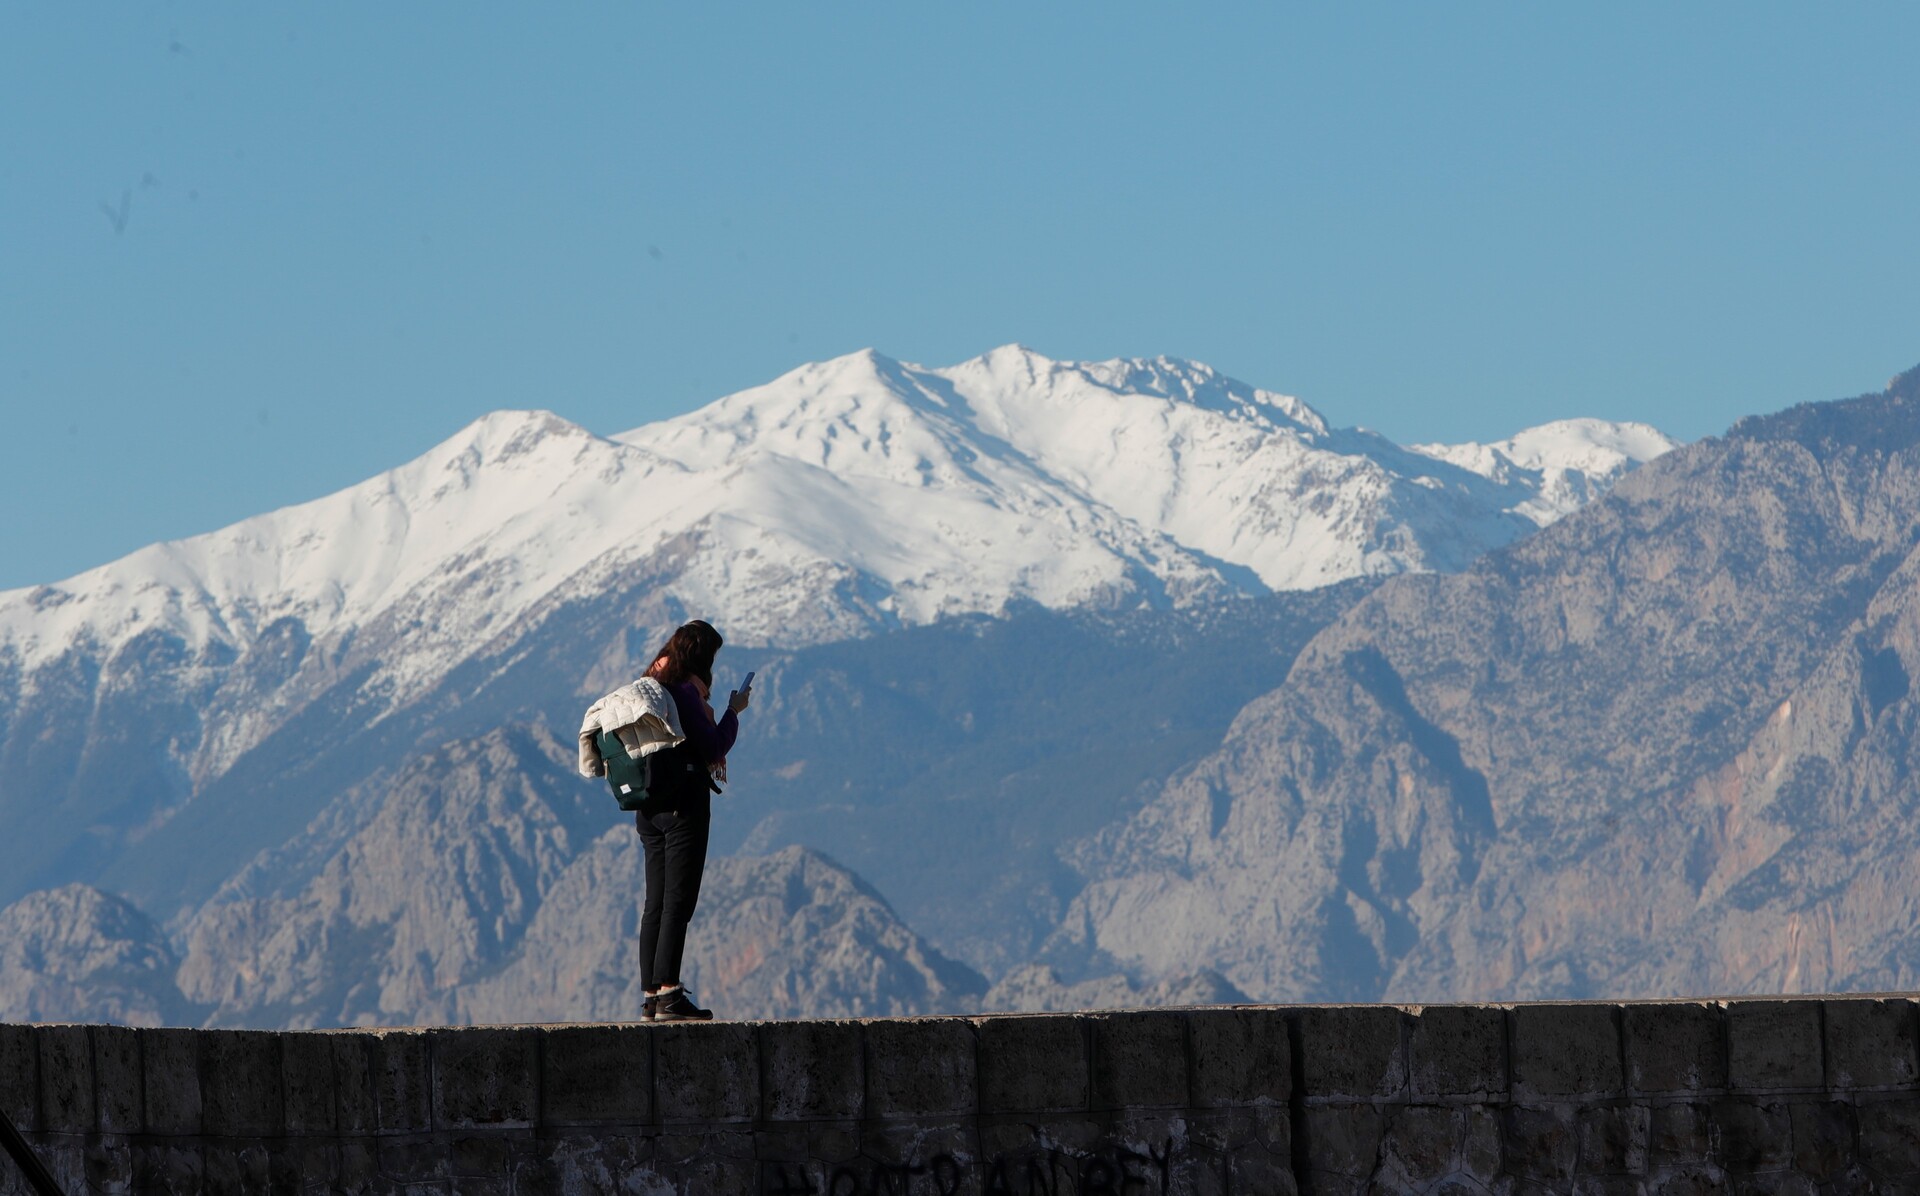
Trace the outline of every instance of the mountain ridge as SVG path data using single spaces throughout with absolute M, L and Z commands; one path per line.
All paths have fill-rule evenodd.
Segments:
M 680 417 L 606 439 L 548 412 L 492 412 L 407 464 L 318 500 L 266 513 L 205 535 L 151 546 L 63 582 L 0 593 L 0 759 L 69 794 L 92 766 L 83 752 L 77 771 L 10 729 L 59 721 L 105 743 L 133 733 L 104 721 L 117 698 L 166 677 L 164 732 L 152 731 L 137 785 L 139 809 L 109 819 L 135 828 L 159 823 L 286 725 L 350 683 L 353 717 L 371 726 L 437 691 L 469 661 L 507 654 L 544 611 L 648 577 L 648 605 L 661 623 L 698 613 L 718 621 L 736 645 L 797 646 L 1035 603 L 1052 608 L 1171 607 L 1410 569 L 1453 568 L 1591 498 L 1668 440 L 1625 424 L 1572 428 L 1581 463 L 1522 465 L 1493 448 L 1455 446 L 1463 466 L 1364 432 L 1335 430 L 1307 405 L 1174 358 L 1059 363 L 1013 346 L 937 371 L 867 352 L 808 366 Z M 1632 451 L 1599 443 L 1608 428 Z
M 1205 963 L 1260 999 L 1448 1000 L 1642 996 L 1912 985 L 1916 944 L 1909 919 L 1917 710 L 1909 682 L 1920 662 L 1920 396 L 1908 374 L 1881 393 L 1754 418 L 1651 464 L 1578 513 L 1455 574 L 1394 577 L 1344 613 L 1303 649 L 1283 686 L 1247 705 L 1217 752 L 1074 855 L 1090 881 L 1041 957 L 1099 956 L 1150 974 Z
M 1457 567 L 1588 502 L 1669 441 L 1634 426 L 1563 421 L 1491 446 L 1404 447 L 1361 429 L 1337 429 L 1305 404 L 1173 358 L 1073 364 L 1012 347 L 935 370 L 868 353 L 815 364 L 686 416 L 603 438 L 546 411 L 491 413 L 406 465 L 322 499 L 147 551 L 56 586 L 0 593 L 0 903 L 76 881 L 126 893 L 175 937 L 192 1005 L 224 1018 L 457 1016 L 437 986 L 488 984 L 587 835 L 569 780 L 533 746 L 486 739 L 504 725 L 563 739 L 586 701 L 624 681 L 674 624 L 700 614 L 726 629 L 733 666 L 762 668 L 766 735 L 735 753 L 768 802 L 724 838 L 754 851 L 821 848 L 875 880 L 930 945 L 984 974 L 1022 963 L 1080 888 L 1052 847 L 1122 816 L 1224 731 L 1241 703 L 1281 682 L 1301 644 L 1387 573 Z M 521 819 L 527 849 L 504 850 L 412 769 L 422 758 L 486 788 L 544 794 Z M 411 915 L 425 895 L 352 874 L 350 859 L 403 867 L 391 844 L 355 838 L 376 823 L 430 855 L 469 907 Z M 1163 978 L 1092 972 L 1083 966 L 1025 973 L 1021 1002 L 1066 992 L 1151 992 Z M 901 984 L 947 986 L 923 949 L 850 913 L 855 940 L 899 948 Z M 379 956 L 388 970 L 337 990 L 315 981 L 315 966 Z M 1131 687 L 1143 661 L 1161 670 L 1176 712 L 1143 708 Z M 967 841 L 1001 859 L 1006 875 L 968 896 Z M 808 890 L 851 912 L 858 885 L 825 878 Z M 882 728 L 898 742 L 878 768 L 860 732 Z M 861 1009 L 893 999 L 857 986 L 836 990 Z M 1042 723 L 1009 754 L 990 735 Z M 487 744 L 479 761 L 446 757 L 447 743 Z M 429 807 L 458 824 L 437 835 Z M 223 986 L 251 969 L 248 992 Z

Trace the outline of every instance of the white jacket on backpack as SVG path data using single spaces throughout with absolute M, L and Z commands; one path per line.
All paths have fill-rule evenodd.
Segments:
M 596 778 L 606 775 L 607 768 L 598 741 L 600 734 L 613 733 L 632 760 L 680 744 L 685 738 L 673 696 L 655 678 L 643 677 L 600 698 L 586 710 L 579 735 L 579 772 L 583 777 Z

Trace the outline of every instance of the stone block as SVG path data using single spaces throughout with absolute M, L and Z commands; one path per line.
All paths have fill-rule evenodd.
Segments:
M 1302 1083 L 1310 1098 L 1336 1101 L 1392 1097 L 1403 1094 L 1407 1085 L 1405 1030 L 1411 1019 L 1406 1012 L 1391 1006 L 1342 1006 L 1301 1009 L 1297 1014 L 1301 1047 Z
M 97 1124 L 92 1049 L 87 1025 L 41 1025 L 36 1028 L 38 1069 L 40 1078 L 40 1130 L 54 1133 L 87 1134 L 95 1131 Z
M 1646 1168 L 1650 1130 L 1649 1110 L 1644 1107 L 1624 1106 L 1581 1107 L 1575 1118 L 1577 1137 L 1577 1167 L 1580 1172 L 1613 1174 L 1638 1173 Z
M 141 1132 L 144 1127 L 141 1056 L 139 1032 L 130 1026 L 96 1025 L 91 1028 L 96 1113 L 100 1132 L 108 1134 L 129 1134 Z
M 1078 1192 L 1144 1192 L 1166 1191 L 1162 1181 L 1171 1177 L 1163 1168 L 1163 1163 L 1170 1164 L 1170 1160 L 1149 1152 L 1122 1145 L 1107 1144 L 1073 1160 L 1074 1185 L 1067 1190 Z M 998 1190 L 989 1182 L 988 1192 Z
M 1794 1169 L 1801 1174 L 1822 1182 L 1838 1179 L 1854 1164 L 1855 1119 L 1853 1105 L 1837 1102 L 1809 1102 L 1792 1104 L 1789 1110 L 1792 1124 Z
M 1171 1175 L 1174 1160 L 1187 1149 L 1186 1122 L 1180 1111 L 1168 1110 L 1157 1112 L 1144 1112 L 1115 1118 L 1108 1126 L 1103 1144 L 1126 1169 L 1129 1175 L 1138 1172 L 1151 1173 L 1149 1190 L 1162 1190 L 1162 1179 Z M 1285 1153 L 1287 1148 L 1283 1141 L 1280 1150 Z
M 977 1032 L 974 1024 L 959 1018 L 883 1020 L 868 1022 L 864 1028 L 866 1115 L 875 1118 L 938 1116 L 973 1113 L 977 1107 Z
M 905 1169 L 911 1175 L 926 1175 L 936 1159 L 977 1160 L 983 1155 L 974 1127 L 962 1120 L 916 1121 L 870 1119 L 861 1124 L 859 1154 L 882 1168 Z
M 1624 1090 L 1616 1006 L 1603 1004 L 1518 1005 L 1512 1009 L 1513 1097 L 1523 1101 L 1577 1096 L 1613 1096 Z
M 1842 1089 L 1910 1086 L 1920 1074 L 1917 1068 L 1913 1001 L 1905 998 L 1854 998 L 1826 1000 L 1823 1012 L 1826 1082 L 1829 1088 Z
M 1309 1171 L 1304 1178 L 1305 1190 L 1316 1196 L 1375 1196 L 1375 1187 L 1368 1180 L 1341 1175 Z M 1241 1172 L 1240 1152 L 1236 1152 L 1233 1162 L 1235 1181 L 1242 1186 L 1233 1190 L 1242 1190 L 1252 1179 Z M 1249 1148 L 1246 1153 L 1260 1160 L 1264 1167 L 1277 1169 L 1278 1161 L 1263 1157 L 1257 1148 Z M 1255 1178 L 1263 1173 L 1257 1169 L 1252 1174 Z
M 982 1113 L 997 1113 L 1085 1110 L 1089 1102 L 1089 1067 L 1086 1028 L 1082 1019 L 1068 1015 L 991 1017 L 978 1021 L 980 1106 Z
M 132 1191 L 133 1167 L 132 1153 L 124 1137 L 117 1135 L 101 1135 L 88 1140 L 84 1147 L 83 1158 L 87 1192 L 101 1196 L 121 1196 Z
M 857 1118 L 863 1113 L 865 1084 L 861 1026 L 849 1021 L 788 1021 L 763 1023 L 759 1028 L 759 1051 L 763 1064 L 762 1103 L 765 1118 L 775 1121 Z
M 1387 1108 L 1380 1152 L 1380 1163 L 1375 1182 L 1380 1186 L 1408 1191 L 1421 1190 L 1433 1181 L 1453 1170 L 1464 1111 L 1452 1107 L 1414 1104 Z
M 373 1099 L 374 1127 L 380 1133 L 421 1133 L 432 1129 L 432 1087 L 431 1040 L 426 1032 L 418 1030 L 381 1030 L 365 1035 L 369 1079 Z
M 500 1134 L 454 1135 L 449 1144 L 449 1164 L 454 1177 L 488 1177 L 504 1181 L 510 1177 L 511 1142 L 507 1136 Z
M 342 1139 L 339 1145 L 339 1168 L 336 1189 L 349 1194 L 368 1191 L 379 1178 L 377 1147 L 378 1139 L 370 1136 Z
M 1039 1118 L 1016 1115 L 982 1116 L 978 1129 L 981 1158 L 992 1158 L 998 1156 L 1021 1157 L 1058 1151 L 1068 1156 L 1077 1157 L 1097 1148 L 1104 1139 L 1104 1127 L 1093 1120 L 1067 1115 Z
M 1906 1100 L 1863 1102 L 1858 1108 L 1860 1161 L 1870 1172 L 1884 1180 L 1904 1181 L 1920 1175 L 1920 1101 Z M 1890 1190 L 1916 1190 L 1920 1183 L 1900 1183 Z
M 270 1153 L 266 1145 L 257 1140 L 222 1138 L 210 1138 L 203 1144 L 204 1176 L 207 1193 L 217 1196 L 255 1196 L 272 1190 Z
M 1749 1000 L 1730 1002 L 1726 1011 L 1729 1047 L 1729 1087 L 1742 1091 L 1815 1090 L 1826 1083 L 1822 1044 L 1820 1002 L 1809 1000 Z
M 1650 1166 L 1656 1169 L 1676 1167 L 1689 1168 L 1710 1163 L 1713 1151 L 1712 1119 L 1705 1105 L 1690 1103 L 1652 1106 L 1649 1110 L 1648 1154 Z
M 718 1022 L 710 1023 L 676 1023 L 651 1029 L 655 1042 L 655 1102 L 662 1122 L 694 1122 L 751 1121 L 760 1109 L 759 1059 L 755 1026 L 746 1023 Z
M 851 1162 L 861 1157 L 862 1135 L 861 1125 L 858 1119 L 839 1119 L 784 1123 L 804 1130 L 808 1157 L 837 1164 Z
M 278 1032 L 210 1030 L 197 1032 L 203 1128 L 207 1135 L 226 1137 L 263 1137 L 280 1135 L 284 1127 L 282 1062 Z
M 531 1028 L 462 1027 L 429 1032 L 435 1129 L 465 1129 L 483 1127 L 506 1129 L 531 1128 L 536 1114 L 539 1030 Z
M 203 1123 L 199 1058 L 198 1031 L 172 1028 L 138 1030 L 141 1049 L 145 1132 L 162 1135 L 193 1136 L 201 1134 Z
M 19 1024 L 0 1024 L 0 1109 L 22 1133 L 31 1133 L 39 1129 L 39 1079 L 37 1042 L 33 1027 Z
M 1293 1196 L 1298 1190 L 1290 1160 L 1258 1146 L 1250 1146 L 1234 1151 L 1226 1161 L 1224 1190 L 1229 1193 L 1272 1193 L 1276 1196 Z M 1337 1192 L 1335 1185 L 1342 1177 L 1333 1177 L 1332 1181 L 1318 1178 L 1311 1189 L 1315 1194 Z
M 1378 1164 L 1384 1128 L 1383 1109 L 1370 1104 L 1332 1104 L 1307 1108 L 1303 1121 L 1305 1153 L 1309 1169 L 1316 1176 L 1342 1176 L 1363 1181 L 1372 1175 Z M 1317 1182 L 1312 1187 L 1317 1191 L 1323 1186 Z
M 556 1026 L 546 1030 L 542 1056 L 542 1123 L 555 1126 L 596 1125 L 639 1125 L 651 1122 L 653 1077 L 651 1028 L 634 1025 L 589 1025 Z
M 674 1185 L 671 1190 L 682 1196 L 733 1196 L 753 1192 L 759 1164 L 751 1158 L 707 1157 L 676 1168 L 671 1176 Z
M 148 1196 L 196 1196 L 206 1188 L 201 1146 L 196 1140 L 147 1140 L 136 1142 L 132 1148 L 133 1190 Z
M 377 1140 L 376 1147 L 379 1171 L 386 1178 L 405 1184 L 410 1192 L 417 1185 L 432 1183 L 444 1184 L 452 1175 L 450 1148 L 446 1139 L 438 1135 L 409 1134 L 384 1137 Z
M 1731 1190 L 1728 1178 L 1716 1167 L 1704 1165 L 1673 1168 L 1654 1173 L 1644 1190 L 1650 1196 L 1723 1196 Z
M 276 1153 L 284 1160 L 291 1189 L 303 1193 L 332 1193 L 340 1186 L 338 1178 L 342 1173 L 342 1148 L 339 1143 L 325 1138 L 305 1137 L 286 1140 Z
M 1185 1117 L 1187 1143 L 1195 1150 L 1224 1154 L 1236 1146 L 1260 1139 L 1254 1116 L 1260 1112 L 1286 1114 L 1285 1107 L 1267 1106 L 1263 1109 L 1247 1108 L 1227 1108 L 1188 1110 Z
M 1292 1083 L 1289 1031 L 1285 1015 L 1280 1009 L 1240 1008 L 1197 1009 L 1188 1012 L 1190 1103 L 1199 1108 L 1216 1108 L 1251 1104 L 1282 1105 L 1290 1099 Z
M 293 1140 L 284 1138 L 264 1143 L 268 1153 L 269 1193 L 293 1193 L 299 1191 L 305 1163 L 301 1149 L 309 1143 L 305 1140 Z
M 1503 1130 L 1501 1110 L 1483 1104 L 1469 1105 L 1462 1110 L 1464 1120 L 1460 1153 L 1460 1165 L 1465 1174 L 1484 1187 L 1492 1187 L 1503 1170 L 1504 1161 L 1502 1147 Z
M 373 1034 L 361 1031 L 330 1031 L 314 1036 L 325 1043 L 332 1062 L 336 1126 L 340 1134 L 351 1136 L 371 1135 L 379 1129 L 378 1107 L 372 1067 Z
M 1626 1005 L 1622 1011 L 1622 1031 L 1630 1088 L 1637 1093 L 1701 1092 L 1722 1090 L 1727 1084 L 1726 1030 L 1722 1006 L 1709 1002 L 1663 1002 Z
M 1490 1096 L 1506 1093 L 1508 1069 L 1505 1010 L 1493 1006 L 1444 1005 L 1423 1007 L 1412 1027 L 1409 1042 L 1412 1093 L 1417 1096 Z
M 1187 1014 L 1169 1011 L 1144 1011 L 1101 1014 L 1088 1019 L 1091 1033 L 1091 1105 L 1095 1109 L 1164 1108 L 1184 1106 L 1188 1100 Z
M 672 1191 L 668 1180 L 655 1166 L 654 1140 L 623 1134 L 602 1133 L 516 1140 L 513 1145 L 514 1184 L 517 1196 L 605 1192 L 662 1193 Z
M 1521 1181 L 1542 1181 L 1554 1185 L 1565 1185 L 1572 1175 L 1578 1155 L 1578 1135 L 1570 1104 L 1542 1108 L 1512 1107 L 1506 1110 L 1502 1155 L 1506 1173 Z
M 61 1192 L 71 1194 L 88 1193 L 85 1138 L 80 1136 L 58 1134 L 40 1136 L 31 1143 L 40 1161 L 54 1180 Z M 10 1171 L 12 1167 L 10 1158 L 6 1165 Z
M 332 1036 L 312 1033 L 287 1033 L 282 1035 L 282 1098 L 287 1134 L 299 1136 L 333 1134 L 337 1126 L 334 1054 L 335 1046 Z
M 1715 1160 L 1730 1173 L 1740 1175 L 1785 1168 L 1792 1160 L 1793 1138 L 1790 1112 L 1785 1104 L 1766 1104 L 1734 1096 L 1715 1101 L 1711 1106 L 1715 1140 Z

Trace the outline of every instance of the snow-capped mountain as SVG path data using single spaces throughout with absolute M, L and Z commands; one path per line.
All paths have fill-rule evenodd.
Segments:
M 293 835 L 320 803 L 449 732 L 471 735 L 508 716 L 543 721 L 619 681 L 677 620 L 712 617 L 736 646 L 794 649 L 1032 606 L 1059 611 L 1169 609 L 1404 570 L 1453 570 L 1591 497 L 1670 443 L 1652 429 L 1579 421 L 1532 430 L 1500 445 L 1408 450 L 1366 431 L 1336 429 L 1306 405 L 1175 359 L 1066 364 L 1011 346 L 950 368 L 925 369 L 867 351 L 804 368 L 688 415 L 604 438 L 547 412 L 495 412 L 404 466 L 322 499 L 258 516 L 210 534 L 151 547 L 58 584 L 0 593 L 0 823 L 0 896 L 78 880 L 111 880 L 170 918 L 174 901 L 219 884 L 229 864 Z M 190 855 L 164 864 L 151 855 L 163 845 Z
M 1401 448 L 1367 431 L 1335 430 L 1305 403 L 1227 379 L 1202 364 L 1166 359 L 1060 363 L 1012 345 L 947 369 L 914 367 L 868 351 L 803 368 L 690 414 L 605 439 L 547 412 L 494 412 L 408 464 L 338 493 L 183 541 L 158 544 L 59 584 L 0 594 L 0 663 L 29 674 L 80 644 L 106 655 L 146 631 L 176 637 L 191 654 L 243 651 L 279 620 L 294 619 L 315 643 L 338 640 L 381 620 L 406 631 L 386 651 L 382 680 L 393 703 L 419 691 L 546 599 L 590 589 L 664 549 L 685 555 L 669 587 L 681 608 L 714 614 L 738 642 L 793 645 L 1032 601 L 1052 608 L 1175 604 L 1229 592 L 1312 587 L 1356 576 L 1455 567 L 1594 498 L 1624 472 L 1674 444 L 1652 428 L 1581 419 L 1544 426 L 1497 444 Z
M 1242 702 L 1280 682 L 1299 646 L 1371 587 L 1325 583 L 1413 570 L 1454 570 L 1591 499 L 1671 443 L 1652 429 L 1579 420 L 1531 430 L 1499 444 L 1403 448 L 1367 431 L 1337 429 L 1305 404 L 1173 359 L 1066 364 L 1011 346 L 950 368 L 927 369 L 866 352 L 803 368 L 682 417 L 603 437 L 542 411 L 490 414 L 404 466 L 327 497 L 138 553 L 57 584 L 0 594 L 0 905 L 78 882 L 126 896 L 153 923 L 126 941 L 167 935 L 191 994 L 137 988 L 142 1000 L 253 1009 L 297 974 L 350 957 L 391 928 L 395 977 L 487 972 L 520 951 L 536 906 L 608 814 L 564 764 L 577 712 L 687 616 L 713 617 L 729 635 L 730 669 L 759 668 L 764 701 L 738 763 L 750 798 L 730 805 L 721 847 L 821 846 L 885 881 L 950 954 L 999 973 L 1048 933 L 1073 886 L 1049 845 L 1105 825 L 1219 735 Z M 458 842 L 389 832 L 408 777 L 429 777 L 470 834 Z M 1008 849 L 993 893 L 941 849 L 977 833 Z M 430 905 L 414 930 L 378 912 L 415 910 L 413 860 L 472 898 Z M 468 772 L 500 726 L 520 727 L 512 783 Z M 1131 680 L 1151 668 L 1180 713 L 1132 726 Z M 968 893 L 971 918 L 940 920 L 954 890 Z M 395 997 L 380 1016 L 427 1016 L 428 1006 Z M 879 768 L 867 756 L 873 736 L 900 745 Z M 541 803 L 579 823 L 556 838 Z M 980 783 L 961 800 L 946 786 L 958 775 Z M 1025 810 L 1046 797 L 1045 833 Z

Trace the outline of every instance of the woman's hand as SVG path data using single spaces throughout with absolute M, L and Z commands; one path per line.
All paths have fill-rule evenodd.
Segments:
M 750 703 L 751 688 L 731 692 L 728 702 L 728 710 L 736 714 L 746 710 Z

